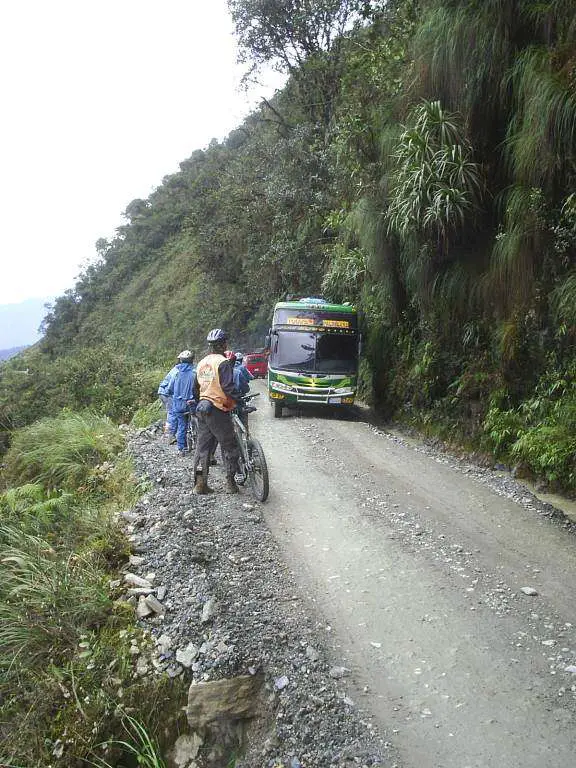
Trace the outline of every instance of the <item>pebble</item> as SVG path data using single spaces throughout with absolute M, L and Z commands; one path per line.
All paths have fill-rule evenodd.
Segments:
M 274 687 L 278 690 L 283 690 L 289 683 L 289 679 L 287 676 L 283 675 L 275 679 L 274 683 Z
M 334 679 L 340 679 L 344 677 L 350 670 L 343 666 L 333 666 L 329 672 L 329 676 Z

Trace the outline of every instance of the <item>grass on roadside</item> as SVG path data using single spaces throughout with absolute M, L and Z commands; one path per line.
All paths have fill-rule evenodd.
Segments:
M 22 485 L 28 483 L 40 483 L 48 490 L 60 489 L 69 490 L 80 488 L 89 478 L 92 470 L 103 463 L 112 461 L 124 446 L 124 436 L 109 419 L 89 413 L 79 414 L 64 412 L 57 417 L 42 419 L 15 433 L 10 447 L 5 458 L 5 476 L 11 485 Z
M 146 406 L 142 407 L 135 412 L 130 422 L 131 426 L 138 428 L 145 428 L 158 421 L 164 421 L 166 416 L 166 411 L 164 406 L 161 401 L 158 399 Z
M 185 694 L 183 681 L 155 675 L 140 677 L 135 674 L 134 644 L 146 654 L 149 642 L 135 624 L 133 605 L 116 599 L 109 585 L 129 553 L 128 541 L 118 521 L 118 512 L 132 506 L 144 489 L 135 479 L 130 458 L 120 453 L 124 446 L 123 435 L 109 420 L 87 414 L 62 413 L 58 418 L 44 419 L 16 433 L 6 460 L 6 478 L 13 484 L 0 495 L 0 765 L 43 768 L 49 765 L 141 765 L 158 768 L 163 765 L 155 736 L 177 731 Z

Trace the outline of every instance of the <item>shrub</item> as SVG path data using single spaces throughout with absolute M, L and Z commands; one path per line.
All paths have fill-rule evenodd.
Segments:
M 0 495 L 0 517 L 5 523 L 16 526 L 23 533 L 48 538 L 51 544 L 54 539 L 68 538 L 77 526 L 79 521 L 77 511 L 78 501 L 75 495 L 69 492 L 59 491 L 47 491 L 39 484 L 33 483 L 9 489 Z
M 483 426 L 487 445 L 499 456 L 505 456 L 515 461 L 524 463 L 534 474 L 541 476 L 565 489 L 573 489 L 576 485 L 576 385 L 572 374 L 551 370 L 542 376 L 531 398 L 524 401 L 516 408 L 506 410 L 500 407 L 501 393 L 495 393 Z
M 166 412 L 164 406 L 159 399 L 148 405 L 138 409 L 133 416 L 130 423 L 133 426 L 137 428 L 145 428 L 159 420 L 164 421 Z
M 576 484 L 576 435 L 573 430 L 563 424 L 556 423 L 539 425 L 531 428 L 522 434 L 512 447 L 511 452 L 512 456 L 524 462 L 537 474 L 543 476 L 550 482 L 559 483 L 566 488 Z
M 519 413 L 515 410 L 502 410 L 497 406 L 494 405 L 489 409 L 483 424 L 483 428 L 485 435 L 483 442 L 498 458 L 506 455 L 522 433 L 524 426 L 524 421 Z
M 56 417 L 42 419 L 15 433 L 12 445 L 6 456 L 6 477 L 16 485 L 34 482 L 42 483 L 48 489 L 61 488 L 71 490 L 79 489 L 88 478 L 92 469 L 115 456 L 124 446 L 123 436 L 109 419 L 88 413 L 78 414 L 64 412 Z

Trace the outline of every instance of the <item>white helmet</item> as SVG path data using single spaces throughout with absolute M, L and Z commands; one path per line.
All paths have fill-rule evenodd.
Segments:
M 187 349 L 180 352 L 176 357 L 180 360 L 192 360 L 194 357 L 194 353 Z

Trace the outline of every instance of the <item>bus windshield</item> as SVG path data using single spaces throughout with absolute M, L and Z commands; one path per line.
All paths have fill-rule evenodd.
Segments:
M 357 348 L 357 335 L 343 335 L 335 333 L 318 333 L 314 334 L 294 331 L 277 331 L 273 350 L 274 366 L 283 370 L 298 371 L 304 373 L 351 374 L 356 372 Z

